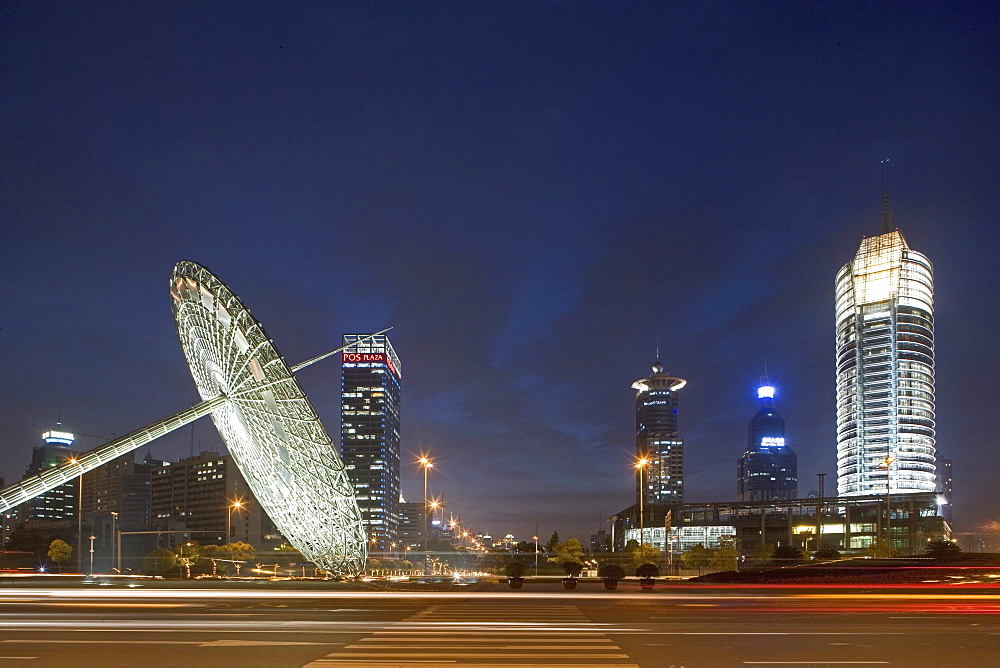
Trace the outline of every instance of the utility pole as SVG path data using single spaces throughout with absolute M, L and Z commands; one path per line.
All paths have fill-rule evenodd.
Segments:
M 824 498 L 824 479 L 827 473 L 817 473 L 818 483 L 818 494 L 816 514 L 817 518 L 817 533 L 816 552 L 822 550 L 822 537 Z

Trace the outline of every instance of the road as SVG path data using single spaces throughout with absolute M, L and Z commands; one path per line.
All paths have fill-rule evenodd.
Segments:
M 599 583 L 582 583 L 576 591 L 563 591 L 558 584 L 529 584 L 515 592 L 497 584 L 478 591 L 377 592 L 125 588 L 121 587 L 0 589 L 0 666 L 268 666 L 293 667 L 395 666 L 422 667 L 498 665 L 703 667 L 717 666 L 996 666 L 1000 660 L 1000 588 L 802 588 L 660 587 L 646 593 L 624 583 L 616 592 L 605 592 Z

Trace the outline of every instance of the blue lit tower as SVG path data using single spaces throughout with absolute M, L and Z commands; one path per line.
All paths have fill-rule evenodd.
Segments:
M 665 505 L 678 505 L 683 503 L 683 440 L 678 433 L 677 406 L 677 391 L 686 386 L 686 380 L 668 375 L 658 360 L 652 367 L 653 375 L 635 381 L 631 386 L 636 392 L 636 459 L 644 459 L 649 462 L 644 472 L 636 477 L 636 503 L 641 497 L 646 506 Z
M 797 456 L 785 441 L 785 421 L 773 407 L 774 387 L 768 384 L 766 374 L 757 392 L 760 405 L 758 412 L 748 424 L 748 441 L 747 448 L 738 461 L 738 500 L 743 501 L 765 501 L 775 499 L 795 499 L 797 495 Z
M 19 522 L 26 523 L 30 526 L 43 526 L 55 523 L 75 527 L 78 509 L 78 488 L 76 482 L 67 482 L 31 499 L 16 510 Z M 63 464 L 75 456 L 71 446 L 74 442 L 74 434 L 55 430 L 42 433 L 43 444 L 33 448 L 32 459 L 26 471 L 24 478 L 35 476 Z
M 349 477 L 355 488 L 357 501 L 370 542 L 369 546 L 385 551 L 397 537 L 399 525 L 400 473 L 400 362 L 386 335 L 380 335 L 365 339 L 366 334 L 344 334 L 344 345 L 356 343 L 342 358 L 342 396 L 341 417 L 342 457 Z

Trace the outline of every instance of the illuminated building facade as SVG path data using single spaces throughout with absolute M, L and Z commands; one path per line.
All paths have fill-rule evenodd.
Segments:
M 793 499 L 797 497 L 797 456 L 785 442 L 785 422 L 772 405 L 775 389 L 765 381 L 758 389 L 760 408 L 748 425 L 748 447 L 738 461 L 738 501 L 765 501 L 775 499 Z
M 239 541 L 248 543 L 258 549 L 269 547 L 263 537 L 272 521 L 265 514 L 231 455 L 204 451 L 200 454 L 174 462 L 163 462 L 151 467 L 151 523 L 156 529 L 191 530 L 191 535 L 174 534 L 175 543 L 190 539 L 204 543 L 225 544 Z M 232 506 L 234 501 L 240 501 L 239 509 Z
M 929 258 L 910 249 L 900 231 L 892 229 L 887 196 L 883 196 L 882 229 L 879 235 L 863 239 L 854 259 L 837 272 L 836 286 L 838 491 L 841 496 L 935 491 L 935 438 L 933 272 Z
M 683 504 L 683 485 L 684 443 L 678 432 L 677 407 L 677 392 L 686 385 L 686 381 L 666 374 L 663 366 L 658 360 L 652 367 L 652 376 L 634 381 L 631 388 L 636 390 L 636 459 L 648 462 L 636 477 L 636 504 L 641 500 L 648 506 Z
M 62 484 L 32 498 L 14 510 L 17 524 L 25 524 L 30 527 L 72 527 L 75 533 L 78 508 L 78 484 L 74 481 Z M 32 459 L 26 471 L 24 478 L 32 477 L 64 464 L 76 455 L 72 448 L 75 438 L 74 434 L 60 431 L 49 431 L 42 434 L 43 444 L 33 448 Z
M 400 469 L 400 362 L 386 335 L 379 335 L 365 339 L 366 334 L 344 334 L 344 345 L 357 344 L 342 355 L 342 395 L 341 418 L 342 458 L 349 477 L 354 486 L 363 526 L 369 537 L 369 547 L 387 551 L 397 537 L 399 529 Z

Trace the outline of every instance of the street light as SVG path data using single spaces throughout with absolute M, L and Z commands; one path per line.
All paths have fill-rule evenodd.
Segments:
M 537 577 L 538 571 L 538 535 L 534 535 L 532 538 L 534 542 L 534 548 L 535 570 L 535 574 Z
M 428 543 L 428 517 L 429 513 L 428 500 L 428 477 L 429 471 L 434 465 L 432 461 L 426 456 L 421 456 L 418 460 L 418 464 L 423 468 L 424 480 L 423 500 L 424 506 L 423 548 L 425 557 L 424 562 L 424 573 L 427 574 L 429 564 Z
M 890 481 L 891 467 L 893 463 L 897 461 L 897 458 L 887 455 L 883 460 L 878 463 L 877 468 L 886 469 L 886 551 L 886 557 L 892 557 L 892 551 L 891 516 L 891 507 L 890 492 L 891 494 Z
M 117 526 L 118 512 L 112 511 L 110 514 L 112 518 L 112 567 L 118 566 L 116 569 L 120 575 L 121 573 L 120 537 L 118 533 Z
M 94 555 L 94 541 L 96 536 L 92 535 L 89 537 L 90 543 L 90 548 L 89 552 L 90 556 L 90 567 L 89 572 L 92 577 L 94 573 L 93 565 Z
M 82 503 L 83 481 L 83 474 L 78 475 L 78 494 L 77 505 L 78 533 L 77 547 L 78 565 L 82 573 Z M 69 464 L 80 465 L 79 459 L 73 457 L 67 460 Z
M 243 504 L 242 500 L 235 500 L 226 508 L 228 509 L 227 530 L 227 539 L 231 539 L 234 534 L 233 528 L 231 520 L 233 510 L 239 510 L 243 509 Z
M 634 466 L 639 472 L 639 479 L 640 493 L 639 497 L 640 531 L 640 548 L 644 543 L 644 499 L 645 495 L 644 472 L 650 461 L 644 457 L 637 460 Z

